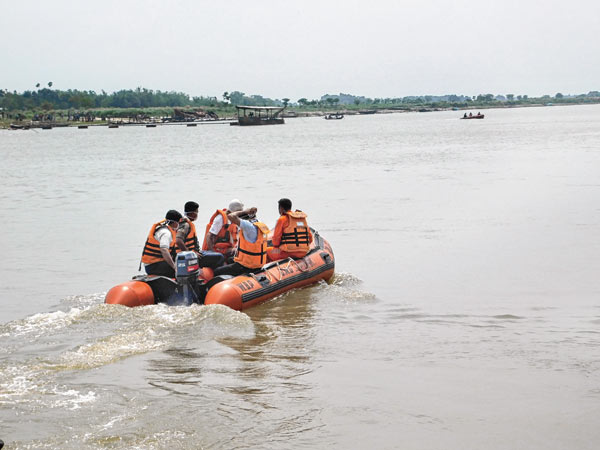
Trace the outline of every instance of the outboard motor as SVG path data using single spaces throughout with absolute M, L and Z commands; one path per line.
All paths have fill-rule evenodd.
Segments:
M 169 305 L 190 305 L 193 303 L 200 303 L 200 299 L 198 293 L 198 276 L 200 270 L 198 256 L 195 252 L 189 251 L 185 251 L 177 254 L 175 262 L 176 270 L 176 280 L 178 285 L 175 292 L 168 302 Z

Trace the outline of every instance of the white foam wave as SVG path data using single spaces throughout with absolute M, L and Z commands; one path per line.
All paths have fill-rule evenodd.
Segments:
M 166 342 L 159 337 L 153 330 L 136 331 L 114 335 L 101 339 L 94 343 L 83 345 L 76 350 L 67 352 L 62 355 L 54 363 L 46 363 L 43 367 L 49 370 L 74 370 L 89 369 L 98 367 L 115 362 L 130 356 L 146 353 L 150 351 L 158 350 L 164 347 Z
M 93 403 L 96 399 L 96 393 L 92 391 L 85 392 L 83 393 L 79 391 L 73 389 L 69 389 L 65 391 L 61 391 L 57 388 L 53 390 L 53 393 L 60 397 L 58 400 L 54 402 L 53 407 L 64 409 L 75 410 L 81 408 L 83 404 Z
M 62 329 L 74 323 L 84 310 L 77 308 L 73 308 L 68 312 L 61 311 L 57 311 L 49 313 L 39 313 L 24 319 L 10 322 L 3 327 L 3 331 L 0 335 L 0 337 L 32 335 L 34 337 L 38 337 L 50 332 Z
M 335 273 L 331 280 L 330 279 L 330 284 L 336 286 L 355 286 L 363 282 L 359 278 L 352 274 L 343 272 L 335 272 Z

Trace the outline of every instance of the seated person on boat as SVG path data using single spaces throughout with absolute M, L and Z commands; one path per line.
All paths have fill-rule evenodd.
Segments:
M 234 258 L 234 263 L 217 268 L 214 272 L 214 276 L 223 275 L 229 275 L 236 276 L 241 274 L 255 271 L 261 269 L 263 265 L 267 263 L 267 244 L 269 229 L 265 224 L 255 219 L 241 219 L 241 217 L 248 216 L 252 217 L 256 214 L 257 208 L 253 207 L 246 210 L 231 213 L 227 215 L 229 220 L 240 228 L 238 244 Z
M 302 258 L 309 252 L 310 243 L 314 240 L 306 219 L 307 215 L 300 210 L 292 211 L 292 203 L 290 199 L 283 198 L 278 201 L 278 207 L 280 215 L 274 230 L 272 240 L 273 247 L 269 247 L 267 254 L 270 261 L 274 261 L 289 258 Z
M 176 233 L 176 239 L 177 253 L 184 251 L 192 251 L 197 254 L 200 267 L 209 267 L 214 269 L 224 263 L 224 256 L 220 253 L 214 251 L 200 250 L 195 225 L 193 222 L 197 219 L 199 204 L 193 201 L 188 201 L 184 206 L 185 215 L 180 221 L 179 227 Z
M 226 262 L 230 262 L 237 244 L 238 227 L 230 222 L 227 216 L 230 213 L 241 211 L 243 210 L 243 205 L 239 200 L 235 199 L 230 202 L 228 207 L 216 211 L 210 219 L 206 227 L 202 249 L 204 251 L 214 251 L 223 254 L 226 259 Z
M 176 253 L 176 233 L 182 216 L 177 210 L 170 210 L 165 214 L 165 219 L 153 224 L 150 230 L 144 247 L 141 261 L 145 266 L 146 273 L 150 275 L 159 275 L 173 278 L 175 275 L 175 267 L 174 260 Z

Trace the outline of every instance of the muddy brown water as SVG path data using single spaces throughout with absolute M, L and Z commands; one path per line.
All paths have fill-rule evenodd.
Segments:
M 249 449 L 348 448 L 425 449 L 596 449 L 600 437 L 600 106 L 485 110 L 485 120 L 462 121 L 458 112 L 348 116 L 340 122 L 311 118 L 287 119 L 286 125 L 266 127 L 132 127 L 0 132 L 2 171 L 0 195 L 4 238 L 0 272 L 0 435 L 7 449 Z M 274 226 L 279 197 L 290 197 L 334 248 L 337 272 L 332 282 L 293 291 L 241 314 L 221 306 L 172 308 L 159 305 L 134 309 L 102 304 L 105 291 L 135 274 L 147 229 L 170 208 L 182 209 L 188 199 L 200 203 L 200 230 L 213 212 L 235 197 L 258 209 L 260 219 Z

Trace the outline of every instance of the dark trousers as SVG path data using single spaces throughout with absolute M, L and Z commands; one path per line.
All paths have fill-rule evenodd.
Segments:
M 145 265 L 145 270 L 148 275 L 155 275 L 164 276 L 172 278 L 176 277 L 175 276 L 175 272 L 173 268 L 168 265 L 165 261 L 160 261 L 156 263 Z
M 228 275 L 237 276 L 246 273 L 252 272 L 256 270 L 261 270 L 259 269 L 250 269 L 236 262 L 232 264 L 228 264 L 218 268 L 214 270 L 214 276 L 223 275 Z
M 214 269 L 224 264 L 224 258 L 223 254 L 217 252 L 207 251 L 200 251 L 200 255 L 199 262 L 200 267 L 208 267 Z

